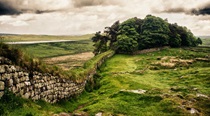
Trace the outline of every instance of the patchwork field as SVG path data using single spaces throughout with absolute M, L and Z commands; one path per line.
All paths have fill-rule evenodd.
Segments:
M 87 52 L 91 52 L 93 49 L 93 43 L 89 40 L 83 40 L 79 41 L 66 42 L 52 43 L 37 44 L 27 45 L 15 45 L 21 47 L 27 53 L 32 56 L 43 59 L 44 58 L 50 58 L 60 56 L 70 55 L 80 53 Z
M 92 33 L 88 35 L 76 36 L 57 36 L 37 35 L 11 35 L 3 36 L 3 37 L 2 41 L 7 42 L 21 42 L 40 41 L 45 41 L 64 40 L 71 40 L 73 41 L 63 42 L 59 42 L 31 44 L 21 44 L 11 45 L 11 46 L 20 48 L 26 53 L 33 57 L 38 58 L 50 65 L 55 65 L 62 68 L 62 69 L 67 70 L 77 67 L 79 67 L 83 66 L 84 62 L 85 62 L 94 56 L 92 52 L 94 47 L 92 41 L 89 39 L 92 37 Z

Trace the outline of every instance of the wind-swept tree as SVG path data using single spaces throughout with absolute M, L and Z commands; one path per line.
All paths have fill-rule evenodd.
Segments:
M 197 45 L 200 45 L 198 44 L 202 45 L 202 41 L 199 36 L 197 40 L 196 41 Z
M 99 32 L 96 32 L 95 35 L 91 38 L 94 43 L 94 45 L 93 45 L 95 48 L 93 52 L 95 55 L 99 54 L 108 50 L 107 44 L 108 40 L 109 40 L 107 36 L 101 34 L 100 30 Z
M 117 41 L 117 38 L 119 27 L 120 22 L 118 21 L 117 21 L 110 27 L 105 27 L 105 31 L 104 31 L 107 35 L 110 41 L 110 44 L 109 46 L 112 50 L 113 48 L 113 43 Z

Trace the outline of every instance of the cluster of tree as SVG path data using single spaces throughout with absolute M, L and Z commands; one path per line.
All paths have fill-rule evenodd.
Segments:
M 94 51 L 95 55 L 99 54 L 109 49 L 113 49 L 114 50 L 118 53 L 126 53 L 130 54 L 138 50 L 139 50 L 156 47 L 167 46 L 175 47 L 188 46 L 197 46 L 202 43 L 201 39 L 200 38 L 196 38 L 190 30 L 185 27 L 180 26 L 176 24 L 177 23 L 173 24 L 168 23 L 167 19 L 163 20 L 162 18 L 150 15 L 147 15 L 144 19 L 134 18 L 129 19 L 121 23 L 117 21 L 110 27 L 105 27 L 105 29 L 104 33 L 98 32 L 92 37 L 92 41 L 94 42 L 95 49 Z

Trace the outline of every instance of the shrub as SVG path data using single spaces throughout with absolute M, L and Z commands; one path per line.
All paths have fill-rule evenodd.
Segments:
M 24 99 L 23 99 L 20 97 L 16 96 L 11 92 L 6 89 L 4 95 L 1 97 L 0 102 L 0 115 L 7 115 L 7 113 L 16 109 L 22 108 L 24 103 Z

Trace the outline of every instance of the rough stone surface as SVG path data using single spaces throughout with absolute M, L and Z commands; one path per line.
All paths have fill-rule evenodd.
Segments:
M 142 89 L 134 90 L 126 90 L 122 89 L 124 90 L 120 90 L 124 92 L 129 92 L 139 94 L 143 94 L 147 91 Z
M 4 88 L 5 85 L 3 81 L 0 81 L 0 90 L 4 90 L 5 86 Z
M 208 95 L 200 94 L 199 93 L 195 95 L 198 97 L 202 97 L 205 98 L 210 99 L 210 97 L 206 96 Z
M 0 64 L 11 64 L 11 61 L 9 59 L 2 57 L 0 57 Z
M 18 66 L 12 65 L 10 60 L 6 59 L 7 58 L 0 57 L 0 98 L 2 97 L 4 93 L 5 87 L 7 87 L 9 91 L 28 99 L 37 100 L 41 99 L 46 101 L 47 102 L 54 103 L 62 99 L 71 98 L 69 97 L 75 96 L 79 94 L 84 90 L 86 82 L 86 80 L 80 83 L 77 83 L 72 81 L 68 79 L 61 79 L 60 77 L 51 75 L 52 74 L 45 73 L 33 72 L 33 73 L 32 77 L 29 77 L 29 73 L 25 70 Z M 109 55 L 108 55 L 96 64 L 94 70 L 88 74 L 84 76 L 88 78 L 85 79 L 87 79 L 92 78 L 95 73 L 96 73 L 96 69 L 106 60 L 103 59 L 106 59 L 112 56 L 113 54 Z
M 9 87 L 13 86 L 13 79 L 9 79 L 8 84 Z
M 6 70 L 5 69 L 3 64 L 1 67 L 0 65 L 0 74 L 5 73 Z
M 193 108 L 187 108 L 187 109 L 190 113 L 191 114 L 199 114 L 199 111 Z
M 95 114 L 95 116 L 103 116 L 103 113 L 101 112 L 97 112 L 99 113 Z
M 58 116 L 72 116 L 70 114 L 66 113 L 62 113 L 58 114 Z
M 61 82 L 59 78 L 60 77 L 53 76 L 49 74 L 42 74 L 34 71 L 33 78 L 30 79 L 28 73 L 23 70 L 22 71 L 20 67 L 17 71 L 15 66 L 9 66 L 11 65 L 2 66 L 0 65 L 3 71 L 1 71 L 0 86 L 0 97 L 4 96 L 3 95 L 3 92 L 5 88 L 6 87 L 15 94 L 20 95 L 25 98 L 30 98 L 34 100 L 42 99 L 48 102 L 49 102 L 53 103 L 58 101 L 61 99 L 70 97 L 81 93 L 84 89 L 85 83 L 87 82 L 84 82 L 80 84 L 75 83 L 64 78 Z M 46 78 L 41 78 L 44 77 Z M 46 80 L 49 79 L 48 81 Z

